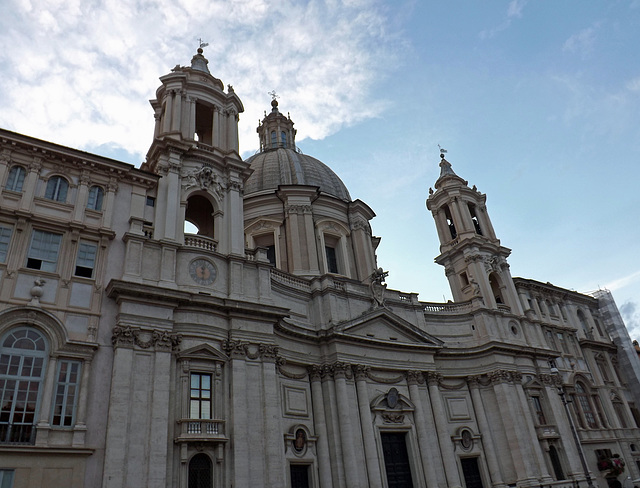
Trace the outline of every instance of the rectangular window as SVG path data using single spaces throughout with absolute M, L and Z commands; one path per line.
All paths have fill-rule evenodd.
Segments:
M 44 231 L 34 230 L 32 234 L 31 241 L 28 252 L 26 267 L 28 268 L 52 272 L 56 271 L 57 262 L 62 236 L 62 235 Z
M 559 332 L 556 334 L 559 341 L 562 349 L 563 351 L 564 352 L 568 354 L 569 352 L 568 347 L 565 341 L 564 335 L 561 333 Z
M 292 464 L 290 466 L 291 484 L 291 488 L 310 488 L 309 477 L 309 473 L 308 465 L 300 465 Z
M 147 196 L 146 199 L 146 205 L 151 207 L 155 207 L 155 197 L 149 196 Z
M 539 425 L 546 425 L 546 421 L 542 407 L 541 400 L 540 402 L 540 397 L 536 396 L 532 396 L 532 400 L 537 420 Z
M 14 475 L 15 471 L 12 469 L 0 469 L 0 488 L 13 488 Z
M 97 250 L 97 244 L 81 241 L 79 245 L 76 263 L 75 272 L 74 274 L 81 277 L 92 278 L 95 265 Z
M 53 408 L 52 425 L 62 427 L 70 427 L 74 425 L 74 419 L 78 395 L 81 365 L 80 361 L 66 360 L 60 360 L 58 364 L 58 371 L 55 398 Z
M 3 226 L 0 226 L 0 262 L 4 263 L 6 260 L 9 245 L 12 233 L 12 228 Z
M 327 271 L 330 273 L 338 273 L 338 269 L 336 249 L 333 247 L 325 246 L 325 250 L 327 263 Z
M 190 394 L 190 419 L 213 419 L 212 396 L 212 379 L 210 374 L 191 373 Z

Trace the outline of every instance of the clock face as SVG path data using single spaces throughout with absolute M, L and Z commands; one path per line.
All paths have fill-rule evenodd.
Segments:
M 205 286 L 210 285 L 216 279 L 216 269 L 212 263 L 205 259 L 197 259 L 192 261 L 189 268 L 190 275 L 193 280 L 200 285 Z

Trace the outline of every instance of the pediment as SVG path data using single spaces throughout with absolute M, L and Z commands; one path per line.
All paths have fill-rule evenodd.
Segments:
M 334 331 L 335 335 L 366 341 L 385 342 L 391 344 L 417 345 L 440 347 L 445 343 L 440 340 L 386 309 L 378 309 L 364 314 L 358 318 L 343 322 L 335 326 Z
M 178 359 L 183 360 L 197 360 L 222 362 L 226 362 L 228 358 L 225 354 L 217 350 L 208 344 L 201 344 L 180 352 L 177 356 Z

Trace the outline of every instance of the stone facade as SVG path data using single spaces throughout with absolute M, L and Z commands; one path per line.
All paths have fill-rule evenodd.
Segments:
M 440 176 L 427 198 L 442 245 L 438 258 L 449 280 L 455 302 L 427 304 L 412 294 L 388 289 L 374 252 L 379 242 L 368 222 L 376 215 L 364 202 L 353 200 L 335 172 L 296 149 L 293 122 L 279 112 L 276 100 L 258 128 L 261 152 L 245 161 L 238 154 L 237 120 L 244 107 L 235 92 L 211 75 L 201 51 L 187 68 L 178 66 L 162 78 L 153 106 L 156 121 L 153 143 L 141 168 L 2 130 L 0 140 L 0 485 L 17 487 L 301 487 L 328 488 L 569 486 L 608 485 L 602 463 L 618 453 L 627 465 L 622 477 L 640 478 L 640 363 L 609 293 L 589 296 L 536 281 L 512 277 L 507 260 L 510 252 L 495 236 L 483 194 L 457 175 L 443 156 Z

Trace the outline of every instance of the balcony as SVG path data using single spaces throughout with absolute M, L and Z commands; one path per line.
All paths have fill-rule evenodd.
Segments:
M 35 443 L 35 438 L 36 430 L 34 424 L 16 423 L 0 423 L 0 444 L 19 445 L 31 445 Z
M 225 421 L 220 419 L 182 419 L 177 421 L 178 425 L 178 435 L 175 440 L 176 443 L 191 442 L 211 442 L 215 443 L 224 442 L 228 440 L 225 435 L 224 429 L 225 425 Z
M 559 438 L 559 433 L 558 433 L 555 425 L 541 425 L 536 427 L 536 432 L 539 440 L 548 439 L 554 439 Z
M 208 237 L 192 234 L 185 234 L 184 238 L 184 242 L 185 246 L 192 247 L 204 250 L 215 252 L 217 248 L 217 241 Z

